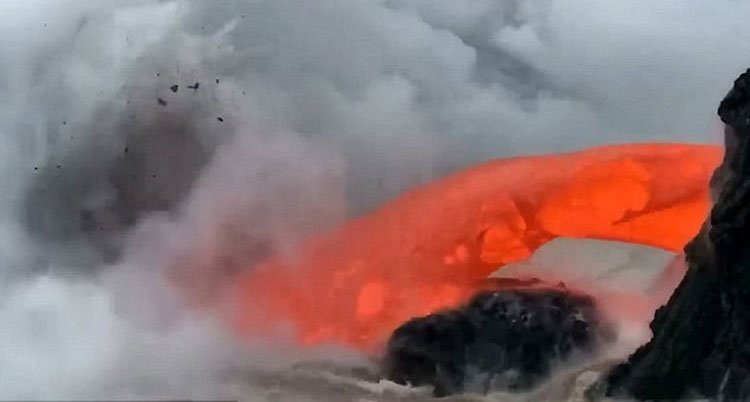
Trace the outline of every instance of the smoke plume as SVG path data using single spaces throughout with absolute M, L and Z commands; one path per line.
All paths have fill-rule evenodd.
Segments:
M 728 81 L 747 65 L 750 43 L 737 40 L 750 34 L 745 18 L 750 5 L 730 1 L 666 3 L 648 1 L 470 0 L 336 0 L 156 1 L 10 0 L 0 3 L 0 189 L 0 399 L 171 397 L 240 397 L 251 400 L 232 373 L 254 365 L 284 364 L 297 352 L 273 353 L 258 341 L 239 340 L 222 322 L 224 286 L 238 273 L 271 254 L 287 253 L 303 238 L 371 210 L 405 190 L 468 165 L 491 158 L 561 151 L 607 143 L 651 141 L 719 142 L 713 110 Z

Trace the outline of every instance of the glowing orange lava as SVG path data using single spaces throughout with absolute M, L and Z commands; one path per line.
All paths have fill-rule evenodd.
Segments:
M 293 259 L 273 258 L 242 278 L 238 283 L 239 305 L 237 324 L 244 331 L 271 330 L 283 324 L 292 327 L 302 343 L 336 342 L 368 350 L 379 347 L 394 328 L 405 320 L 462 302 L 476 290 L 479 282 L 500 266 L 527 258 L 542 244 L 558 236 L 607 239 L 639 243 L 677 251 L 697 232 L 709 208 L 708 185 L 710 175 L 722 158 L 722 149 L 714 146 L 663 144 L 605 146 L 574 153 L 491 161 L 465 170 L 409 192 L 371 214 L 352 221 L 303 245 Z

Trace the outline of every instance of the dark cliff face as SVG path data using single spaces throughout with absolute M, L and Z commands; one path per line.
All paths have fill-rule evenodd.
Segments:
M 711 192 L 714 203 L 711 213 L 699 234 L 685 248 L 689 268 L 687 274 L 666 305 L 658 309 L 650 326 L 654 334 L 651 341 L 639 349 L 624 363 L 616 367 L 599 383 L 589 390 L 590 399 L 601 396 L 632 397 L 643 400 L 661 400 L 697 396 L 730 400 L 750 400 L 750 69 L 735 81 L 734 86 L 719 106 L 719 115 L 725 124 L 725 158 L 711 180 Z

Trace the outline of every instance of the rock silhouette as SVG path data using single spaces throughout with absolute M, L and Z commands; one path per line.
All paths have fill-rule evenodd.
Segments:
M 443 396 L 463 392 L 485 393 L 491 390 L 526 390 L 548 377 L 555 365 L 575 355 L 593 351 L 606 333 L 605 326 L 600 320 L 593 299 L 585 295 L 573 293 L 562 288 L 538 289 L 517 288 L 482 292 L 461 308 L 411 320 L 395 330 L 388 343 L 384 366 L 386 377 L 397 383 L 416 385 L 434 385 L 434 396 Z
M 632 397 L 643 400 L 672 400 L 696 395 L 719 400 L 748 400 L 750 395 L 750 246 L 750 131 L 750 69 L 736 80 L 733 87 L 721 103 L 718 113 L 725 126 L 725 157 L 711 179 L 711 193 L 714 203 L 711 213 L 698 234 L 685 248 L 689 267 L 685 277 L 666 305 L 657 311 L 651 325 L 654 335 L 651 341 L 639 349 L 624 363 L 617 366 L 601 381 L 589 390 L 589 397 L 593 399 L 603 396 Z

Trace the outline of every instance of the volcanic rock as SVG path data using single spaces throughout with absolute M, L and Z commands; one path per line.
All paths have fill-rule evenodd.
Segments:
M 466 305 L 457 309 L 410 320 L 394 331 L 388 343 L 384 364 L 386 377 L 394 382 L 416 386 L 433 385 L 435 397 L 464 392 L 485 393 L 492 390 L 504 390 L 517 391 L 529 389 L 548 377 L 554 367 L 565 360 L 594 351 L 606 332 L 592 297 L 575 293 L 562 288 L 541 289 L 510 289 L 480 292 Z
M 674 400 L 691 396 L 699 396 L 721 400 L 750 400 L 750 246 L 750 128 L 750 69 L 736 80 L 732 89 L 721 103 L 718 113 L 725 125 L 725 156 L 722 164 L 716 171 L 711 181 L 714 205 L 709 217 L 698 234 L 685 248 L 688 266 L 687 273 L 667 304 L 657 311 L 651 325 L 654 336 L 650 342 L 640 348 L 624 363 L 614 368 L 604 379 L 589 390 L 590 399 L 603 396 L 632 397 L 643 400 Z

